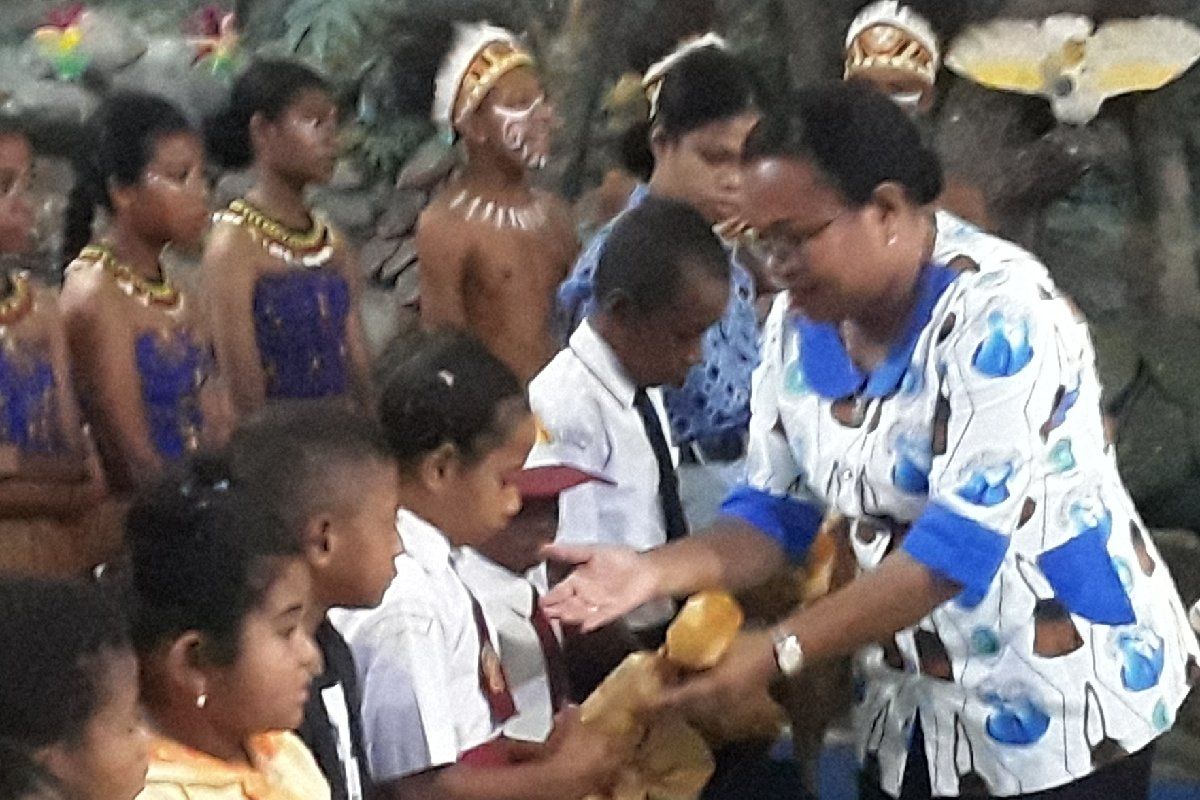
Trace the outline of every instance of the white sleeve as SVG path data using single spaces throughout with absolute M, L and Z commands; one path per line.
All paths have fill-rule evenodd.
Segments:
M 458 761 L 459 751 L 452 700 L 448 695 L 449 677 L 444 655 L 449 650 L 443 631 L 434 614 L 421 613 L 419 609 L 401 611 L 380 609 L 381 616 L 356 633 L 352 643 L 361 681 L 363 731 L 367 756 L 373 778 L 380 783 Z

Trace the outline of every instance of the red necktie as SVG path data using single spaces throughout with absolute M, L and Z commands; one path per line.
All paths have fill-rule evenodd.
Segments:
M 569 701 L 570 697 L 565 658 L 560 643 L 548 618 L 540 606 L 540 595 L 534 587 L 530 618 L 537 635 L 545 663 L 553 710 L 556 712 L 562 709 Z
M 516 708 L 498 652 L 493 645 L 482 608 L 476 599 L 471 597 L 474 619 L 476 624 L 480 649 L 479 660 L 479 684 L 490 709 L 493 725 L 498 727 L 515 715 Z

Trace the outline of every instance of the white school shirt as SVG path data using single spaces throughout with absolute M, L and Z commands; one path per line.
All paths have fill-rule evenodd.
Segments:
M 658 464 L 640 414 L 633 404 L 637 390 L 609 345 L 597 333 L 589 320 L 582 322 L 567 345 L 529 385 L 531 407 L 550 440 L 544 443 L 563 462 L 608 479 L 611 483 L 592 482 L 567 490 L 559 498 L 560 517 L 556 541 L 564 543 L 624 545 L 643 552 L 666 544 L 666 526 L 658 491 Z M 631 612 L 625 619 L 634 628 L 652 627 L 669 620 L 674 609 L 670 601 L 656 601 Z M 658 388 L 647 390 L 657 410 L 668 443 L 666 416 Z M 670 445 L 673 463 L 678 464 L 678 449 Z
M 516 715 L 504 724 L 504 734 L 509 738 L 534 742 L 544 742 L 552 730 L 554 713 L 551 692 L 541 644 L 531 619 L 534 596 L 534 585 L 524 577 L 513 573 L 470 548 L 462 548 L 455 569 L 481 605 L 489 627 L 495 631 L 495 643 L 516 708 Z
M 899 793 L 913 724 L 920 713 L 934 794 L 952 796 L 985 790 L 998 797 L 1038 792 L 1081 779 L 1121 754 L 1138 752 L 1171 726 L 1192 681 L 1200 675 L 1200 652 L 1171 578 L 1118 476 L 1114 454 L 1105 443 L 1093 349 L 1085 325 L 1032 255 L 951 218 L 938 220 L 941 253 L 969 256 L 981 269 L 958 276 L 931 300 L 906 359 L 886 366 L 896 377 L 896 388 L 837 401 L 814 390 L 812 376 L 835 360 L 828 346 L 803 354 L 801 320 L 781 294 L 765 325 L 762 362 L 753 386 L 749 491 L 831 508 L 856 521 L 851 541 L 861 569 L 871 570 L 896 547 L 969 587 L 963 596 L 939 607 L 884 647 L 869 645 L 857 657 L 862 685 L 855 716 L 864 765 L 889 793 Z
M 379 783 L 457 762 L 460 755 L 495 738 L 499 732 L 492 722 L 491 710 L 479 684 L 480 643 L 470 594 L 453 567 L 459 554 L 440 531 L 408 511 L 401 511 L 396 519 L 405 550 L 396 560 L 397 574 L 377 609 L 331 612 L 331 619 L 351 647 L 360 678 L 364 744 L 373 779 Z

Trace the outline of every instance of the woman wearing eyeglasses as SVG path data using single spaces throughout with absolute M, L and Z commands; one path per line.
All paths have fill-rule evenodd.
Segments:
M 201 139 L 180 112 L 165 100 L 147 94 L 119 93 L 111 96 L 97 112 L 93 122 L 96 140 L 81 163 L 67 213 L 66 246 L 79 255 L 67 266 L 61 297 L 71 357 L 83 410 L 98 447 L 110 489 L 120 496 L 158 476 L 164 467 L 204 444 L 218 443 L 225 420 L 223 395 L 213 380 L 211 349 L 205 324 L 191 298 L 171 283 L 159 258 L 168 245 L 195 246 L 208 227 L 207 191 Z M 108 210 L 108 224 L 101 238 L 92 239 L 92 220 L 98 205 Z
M 692 711 L 728 707 L 781 676 L 796 676 L 807 664 L 855 652 L 861 684 L 856 711 L 864 797 L 1146 797 L 1154 740 L 1172 725 L 1179 705 L 1200 673 L 1198 648 L 1172 580 L 1122 485 L 1101 419 L 1099 389 L 1087 327 L 1033 256 L 1006 242 L 980 233 L 967 257 L 948 263 L 935 257 L 938 230 L 930 205 L 941 189 L 940 167 L 899 108 L 868 89 L 841 85 L 801 92 L 752 132 L 744 159 L 745 211 L 776 276 L 787 288 L 768 318 L 753 390 L 749 480 L 729 496 L 713 530 L 641 556 L 621 549 L 558 548 L 558 556 L 578 566 L 546 600 L 557 616 L 592 627 L 656 596 L 677 596 L 708 585 L 749 586 L 788 556 L 802 557 L 827 509 L 852 519 L 850 543 L 862 572 L 855 581 L 769 630 L 745 633 L 720 665 L 670 692 L 666 703 Z

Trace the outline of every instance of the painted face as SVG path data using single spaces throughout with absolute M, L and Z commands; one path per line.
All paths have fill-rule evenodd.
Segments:
M 320 88 L 311 88 L 299 92 L 279 117 L 268 125 L 265 156 L 283 171 L 306 183 L 321 184 L 329 181 L 336 165 L 338 153 L 337 138 L 340 122 L 338 109 L 330 93 Z
M 237 732 L 244 737 L 271 730 L 290 730 L 300 725 L 311 680 L 320 666 L 320 655 L 304 621 L 305 610 L 311 601 L 311 576 L 306 561 L 297 557 L 288 559 L 264 595 L 260 604 L 245 617 L 239 638 L 237 659 L 231 665 L 211 668 L 206 711 L 223 730 Z
M 208 191 L 204 168 L 203 148 L 198 136 L 185 131 L 164 135 L 155 144 L 152 157 L 143 173 L 142 180 L 135 186 L 123 208 L 118 203 L 118 211 L 132 215 L 136 227 L 150 237 L 187 246 L 197 244 L 209 225 Z
M 522 67 L 509 72 L 498 81 L 482 105 L 479 113 L 490 115 L 495 127 L 489 132 L 500 151 L 524 168 L 541 170 L 546 164 L 550 155 L 552 134 L 558 122 L 553 106 L 549 102 L 539 79 L 532 69 Z
M 80 800 L 133 800 L 144 788 L 148 759 L 148 741 L 139 706 L 137 661 L 133 654 L 127 652 L 106 657 L 102 687 L 104 702 L 88 722 L 78 742 L 53 746 L 54 753 L 45 753 L 45 760 L 50 770 L 70 791 L 71 796 Z
M 543 169 L 549 159 L 551 125 L 555 114 L 543 95 L 524 108 L 513 108 L 498 106 L 493 107 L 492 111 L 500 120 L 502 141 L 505 147 L 520 158 L 524 165 L 533 169 Z
M 22 252 L 28 249 L 34 225 L 34 216 L 27 197 L 32 165 L 32 153 L 28 140 L 20 134 L 0 135 L 0 252 Z
M 920 76 L 908 71 L 886 67 L 878 66 L 861 69 L 853 75 L 852 80 L 882 93 L 887 96 L 903 110 L 911 118 L 916 118 L 928 112 L 933 104 L 934 96 L 933 87 Z

